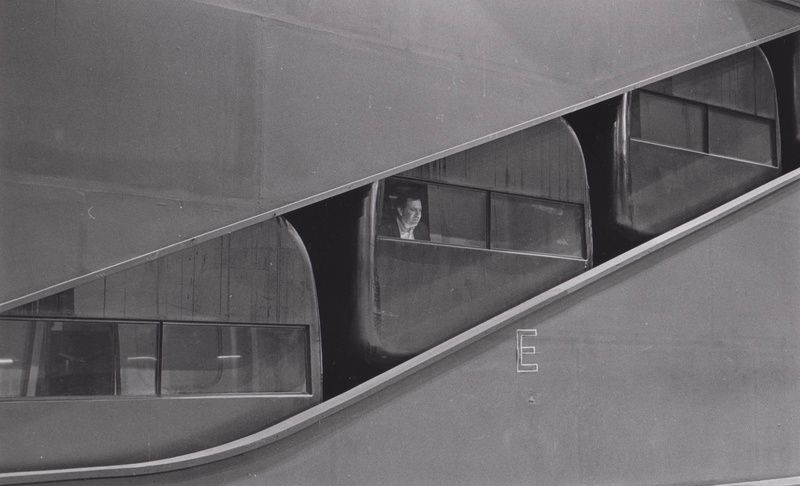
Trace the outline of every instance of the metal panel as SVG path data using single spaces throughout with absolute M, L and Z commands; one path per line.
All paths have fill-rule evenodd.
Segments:
M 291 416 L 315 403 L 311 396 L 293 395 L 266 397 L 240 395 L 231 397 L 207 397 L 143 399 L 131 398 L 16 401 L 3 403 L 0 418 L 4 438 L 0 442 L 0 473 L 15 471 L 127 463 L 152 460 L 216 446 L 262 429 L 266 424 Z
M 799 27 L 800 11 L 776 3 L 687 1 L 678 9 L 664 1 L 472 2 L 457 5 L 421 0 L 406 5 L 393 2 L 218 2 L 226 7 L 185 2 L 11 1 L 0 3 L 0 281 L 0 311 L 48 295 L 90 278 L 217 235 L 321 198 L 518 130 Z
M 721 211 L 729 216 L 691 235 L 676 229 L 673 243 L 651 253 L 636 252 L 593 270 L 608 277 L 561 292 L 566 297 L 519 319 L 407 378 L 336 413 L 313 420 L 314 426 L 264 447 L 224 461 L 158 475 L 98 480 L 96 484 L 264 484 L 321 484 L 340 485 L 377 484 L 712 484 L 789 476 L 800 470 L 800 382 L 800 334 L 798 330 L 800 275 L 791 263 L 800 260 L 800 186 L 794 173 L 794 183 L 752 205 Z M 519 345 L 536 345 L 537 373 L 517 373 Z M 628 265 L 613 274 L 615 266 Z
M 404 358 L 421 352 L 498 313 L 587 269 L 590 265 L 586 260 L 424 244 L 411 244 L 399 240 L 377 239 L 375 243 L 375 313 L 364 317 L 365 325 L 358 330 L 369 352 L 368 360 L 378 364 L 393 364 Z

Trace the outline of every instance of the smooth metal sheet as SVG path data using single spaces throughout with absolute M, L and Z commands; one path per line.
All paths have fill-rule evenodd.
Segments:
M 628 0 L 500 2 L 376 1 L 286 2 L 222 2 L 218 5 L 185 2 L 59 1 L 30 0 L 0 2 L 0 311 L 91 278 L 273 216 L 316 200 L 535 124 L 763 40 L 799 29 L 800 11 L 779 3 L 699 1 Z

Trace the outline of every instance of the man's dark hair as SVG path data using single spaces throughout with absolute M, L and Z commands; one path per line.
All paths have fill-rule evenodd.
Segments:
M 405 208 L 408 202 L 414 200 L 418 200 L 422 203 L 422 197 L 418 192 L 414 191 L 398 191 L 395 196 L 396 198 L 395 203 L 395 207 L 401 209 Z

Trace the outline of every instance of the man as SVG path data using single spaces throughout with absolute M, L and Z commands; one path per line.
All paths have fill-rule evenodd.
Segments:
M 397 199 L 397 207 L 395 207 L 396 214 L 393 220 L 384 222 L 379 229 L 379 235 L 409 240 L 421 240 L 430 241 L 430 236 L 428 228 L 421 220 L 423 208 L 421 198 L 413 195 L 400 195 Z

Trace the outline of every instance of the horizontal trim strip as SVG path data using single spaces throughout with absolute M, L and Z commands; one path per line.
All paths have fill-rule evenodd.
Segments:
M 177 400 L 195 400 L 244 399 L 260 400 L 269 399 L 311 399 L 315 396 L 309 393 L 287 392 L 260 392 L 246 393 L 242 392 L 222 393 L 212 394 L 197 394 L 137 395 L 84 395 L 66 396 L 62 395 L 54 396 L 28 396 L 4 397 L 0 398 L 0 406 L 12 403 L 39 403 L 66 402 L 70 403 L 81 402 L 113 402 L 136 401 L 148 401 L 161 402 Z M 3 474 L 0 473 L 0 480 Z
M 415 245 L 450 248 L 501 254 L 546 258 L 582 262 L 587 263 L 586 257 L 580 257 L 551 253 L 546 253 L 518 250 L 513 250 L 498 248 L 491 248 L 444 243 L 425 240 L 404 240 L 398 237 L 389 237 L 381 235 L 377 235 L 376 240 L 390 241 L 395 242 L 401 242 Z M 584 244 L 582 250 L 586 250 Z

